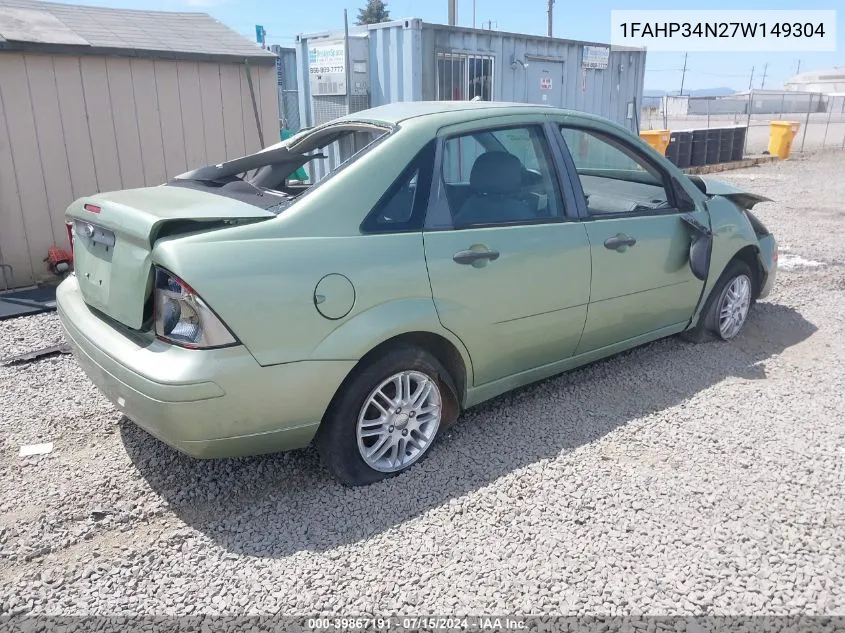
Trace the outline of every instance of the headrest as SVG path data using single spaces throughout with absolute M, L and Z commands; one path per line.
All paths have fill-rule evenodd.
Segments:
M 504 151 L 492 151 L 480 155 L 474 162 L 470 176 L 470 186 L 479 193 L 490 194 L 500 194 L 515 193 L 520 190 L 522 183 L 522 165 L 520 160 L 514 155 Z

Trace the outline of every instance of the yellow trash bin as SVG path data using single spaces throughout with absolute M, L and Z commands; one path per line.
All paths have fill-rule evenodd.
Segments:
M 800 126 L 799 122 L 789 121 L 772 121 L 770 124 L 770 138 L 768 148 L 769 155 L 775 155 L 784 160 L 789 157 L 792 142 L 798 131 Z
M 656 130 L 640 131 L 640 137 L 644 140 L 660 154 L 664 155 L 670 141 L 670 131 L 663 129 L 661 130 Z

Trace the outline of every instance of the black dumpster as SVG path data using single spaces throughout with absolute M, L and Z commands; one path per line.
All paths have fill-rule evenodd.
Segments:
M 692 130 L 691 157 L 691 166 L 701 166 L 707 164 L 707 138 L 708 130 L 705 129 Z
M 737 128 L 729 127 L 720 129 L 718 160 L 719 163 L 731 162 L 733 148 L 733 141 L 735 130 Z
M 689 167 L 691 165 L 692 135 L 692 131 L 673 131 L 670 135 L 670 142 L 666 151 L 666 157 L 679 168 Z
M 732 143 L 731 161 L 737 161 L 742 160 L 744 153 L 745 143 L 747 131 L 747 127 L 743 126 L 734 127 L 734 133 Z

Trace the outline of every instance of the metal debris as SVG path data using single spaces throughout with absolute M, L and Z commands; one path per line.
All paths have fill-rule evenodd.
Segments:
M 23 364 L 36 361 L 43 358 L 66 354 L 71 354 L 71 349 L 67 343 L 60 344 L 34 350 L 18 355 L 10 357 L 0 360 L 0 365 L 9 366 Z

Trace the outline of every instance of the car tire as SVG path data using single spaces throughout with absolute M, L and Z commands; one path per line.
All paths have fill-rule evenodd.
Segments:
M 733 260 L 727 267 L 711 292 L 695 327 L 682 333 L 684 339 L 691 342 L 700 343 L 715 337 L 724 340 L 731 340 L 737 336 L 746 322 L 748 314 L 755 301 L 754 290 L 754 276 L 748 265 L 740 260 Z M 744 289 L 746 294 L 740 305 L 730 305 L 731 299 L 739 289 Z M 736 317 L 731 327 L 727 327 L 726 318 L 723 313 L 727 310 Z
M 453 424 L 460 410 L 453 379 L 438 360 L 431 354 L 416 346 L 400 345 L 363 362 L 344 382 L 329 407 L 317 435 L 316 444 L 323 463 L 336 479 L 348 486 L 367 485 L 396 475 L 407 470 L 427 456 L 440 430 Z M 436 417 L 431 413 L 439 407 Z

